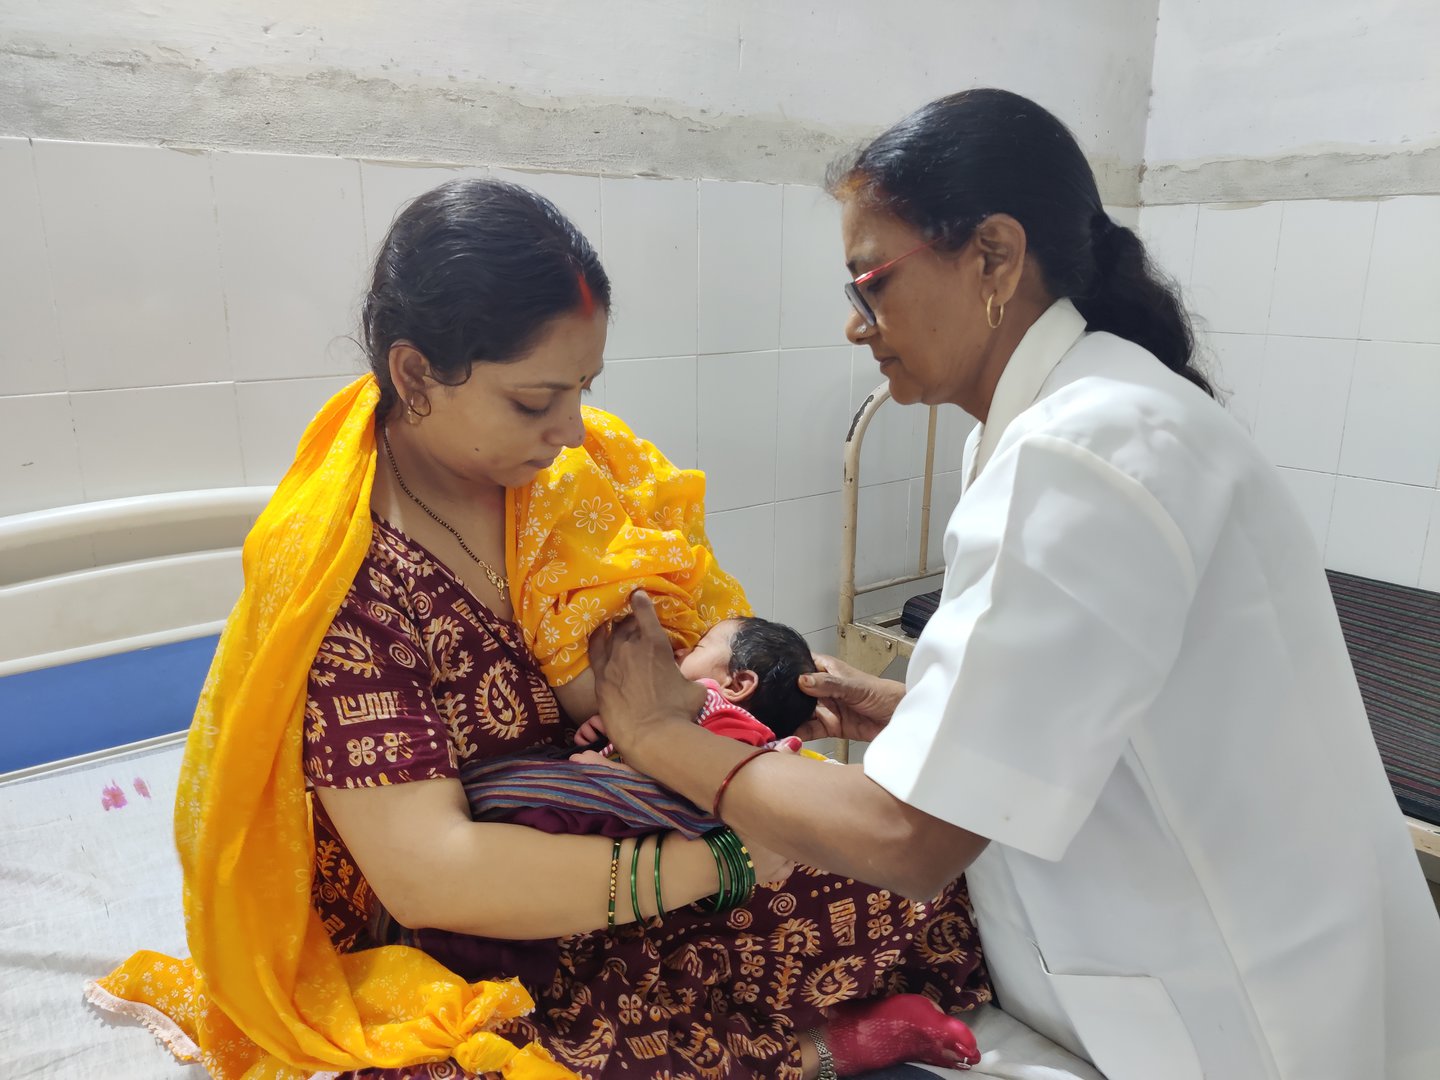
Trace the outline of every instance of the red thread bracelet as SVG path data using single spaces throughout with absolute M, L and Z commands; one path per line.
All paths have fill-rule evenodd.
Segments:
M 763 747 L 743 759 L 732 768 L 721 783 L 716 793 L 712 807 L 712 817 L 720 820 L 720 806 L 722 798 L 731 782 L 741 770 L 762 755 L 773 752 L 773 748 Z

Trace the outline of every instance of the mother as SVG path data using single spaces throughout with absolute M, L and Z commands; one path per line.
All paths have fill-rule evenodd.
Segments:
M 989 998 L 962 886 L 945 882 L 926 903 L 801 866 L 749 844 L 760 886 L 749 898 L 722 891 L 722 859 L 705 840 L 616 841 L 472 821 L 458 772 L 467 761 L 527 749 L 568 746 L 595 703 L 579 691 L 558 702 L 521 638 L 506 577 L 506 497 L 587 437 L 581 399 L 601 370 L 611 286 L 590 244 L 548 201 L 516 185 L 457 180 L 415 200 L 397 219 L 382 245 L 363 315 L 373 374 L 333 399 L 307 433 L 296 462 L 246 546 L 247 590 L 228 629 L 192 733 L 177 821 L 187 885 L 187 922 L 198 978 L 167 996 L 150 989 L 178 969 L 139 962 L 105 982 L 106 992 L 192 1013 L 183 1033 L 218 1076 L 235 1075 L 267 1056 L 301 1070 L 357 1069 L 355 1076 L 422 1079 L 507 1068 L 513 1075 L 582 1077 L 802 1077 L 861 1071 L 902 1058 L 958 1061 L 965 1027 L 945 1017 Z M 300 762 L 313 796 L 313 868 L 294 861 L 304 833 Z M 394 923 L 425 928 L 429 959 L 387 946 Z M 539 1006 L 523 1017 L 524 994 L 504 983 L 456 984 L 451 970 L 468 980 L 518 978 Z M 521 1055 L 474 1034 L 481 1025 L 534 1045 Z M 314 913 L 296 910 L 296 890 L 313 887 Z
M 803 1056 L 795 1028 L 819 1022 L 819 1009 L 882 992 L 925 991 L 951 1009 L 974 1003 L 982 991 L 961 893 L 947 883 L 935 905 L 915 904 L 863 885 L 802 869 L 787 885 L 761 889 L 749 904 L 721 919 L 688 905 L 717 891 L 715 862 L 704 842 L 671 839 L 661 854 L 665 920 L 636 919 L 628 889 L 619 889 L 616 932 L 605 931 L 613 848 L 608 838 L 555 836 L 471 821 L 457 775 L 466 759 L 573 741 L 574 722 L 593 713 L 593 702 L 568 700 L 568 720 L 515 632 L 505 580 L 504 490 L 525 485 L 563 448 L 583 442 L 582 397 L 601 370 L 610 285 L 589 243 L 540 196 L 500 183 L 460 182 L 421 196 L 400 216 L 383 246 L 365 309 L 366 340 L 381 395 L 372 550 L 322 644 L 310 680 L 305 762 L 317 795 L 316 836 L 339 842 L 317 877 L 317 896 L 337 944 L 349 949 L 384 943 L 366 937 L 375 902 L 402 924 L 453 931 L 453 949 L 428 936 L 435 957 L 469 978 L 515 975 L 539 993 L 540 1014 L 514 1025 L 582 1075 L 796 1075 Z M 785 877 L 785 861 L 768 857 L 757 871 L 762 881 Z M 352 645 L 361 638 L 376 666 L 357 672 Z M 528 940 L 564 937 L 557 969 L 552 942 L 531 949 Z M 642 916 L 654 912 L 649 880 L 640 894 Z M 380 752 L 356 756 L 347 749 L 358 739 Z M 344 881 L 352 859 L 364 876 Z M 620 866 L 638 857 L 625 843 Z
M 724 818 L 777 851 L 918 896 L 967 869 L 1001 1006 L 1119 1080 L 1341 1080 L 1440 1076 L 1440 930 L 1368 727 L 1319 557 L 1299 508 L 1245 431 L 1212 399 L 1179 301 L 1153 273 L 1137 236 L 1108 218 L 1079 145 L 1055 117 L 1017 94 L 979 89 L 932 102 L 881 135 L 834 177 L 850 271 L 850 339 L 871 349 L 897 401 L 957 405 L 981 421 L 966 448 L 964 490 L 945 535 L 946 577 L 939 607 L 916 646 L 905 687 L 831 664 L 811 689 L 831 699 L 847 734 L 875 738 L 862 767 L 822 768 L 774 754 L 759 758 L 729 783 Z M 686 723 L 695 692 L 669 669 L 642 601 L 634 619 L 591 644 L 606 728 L 630 762 L 694 799 L 707 799 L 742 760 L 740 752 Z

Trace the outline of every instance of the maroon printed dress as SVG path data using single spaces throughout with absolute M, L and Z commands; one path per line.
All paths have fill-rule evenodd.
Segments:
M 537 1011 L 500 1029 L 519 1044 L 534 1039 L 586 1080 L 621 1077 L 707 1080 L 754 1077 L 799 1080 L 801 1064 L 794 1032 L 818 1021 L 821 1010 L 845 1000 L 903 992 L 922 993 L 953 1014 L 991 999 L 963 883 L 954 883 L 934 903 L 916 903 L 869 886 L 802 866 L 779 888 L 760 887 L 748 907 L 715 917 L 693 906 L 649 922 L 540 942 L 502 941 L 431 933 L 425 945 L 437 959 L 468 979 L 517 976 L 537 1000 Z M 572 731 L 514 624 L 498 618 L 425 549 L 377 518 L 370 551 L 317 654 L 308 688 L 304 765 L 312 785 L 354 788 L 457 776 L 462 761 L 572 741 Z M 342 952 L 384 944 L 386 918 L 325 814 L 315 799 L 316 870 L 312 900 Z M 453 1061 L 405 1069 L 365 1070 L 355 1076 L 391 1080 L 449 1080 L 463 1075 Z

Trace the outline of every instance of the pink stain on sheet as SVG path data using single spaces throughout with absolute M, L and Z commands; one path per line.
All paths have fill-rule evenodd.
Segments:
M 102 789 L 102 807 L 107 811 L 122 808 L 127 805 L 127 799 L 118 784 L 114 782 Z
M 136 777 L 133 782 L 135 792 L 147 800 L 151 799 L 151 793 L 147 783 L 142 778 Z

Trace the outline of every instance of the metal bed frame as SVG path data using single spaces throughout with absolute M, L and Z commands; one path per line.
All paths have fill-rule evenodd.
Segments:
M 861 455 L 864 436 L 875 415 L 890 398 L 888 381 L 871 392 L 854 416 L 844 446 L 842 550 L 837 627 L 839 659 L 867 673 L 879 675 L 897 658 L 910 656 L 916 640 L 901 629 L 901 612 L 898 608 L 869 616 L 856 618 L 856 597 L 924 580 L 943 572 L 929 567 L 929 534 L 939 408 L 931 406 L 929 411 L 916 572 L 857 586 L 855 578 Z M 838 755 L 841 761 L 849 761 L 849 740 L 839 740 Z

